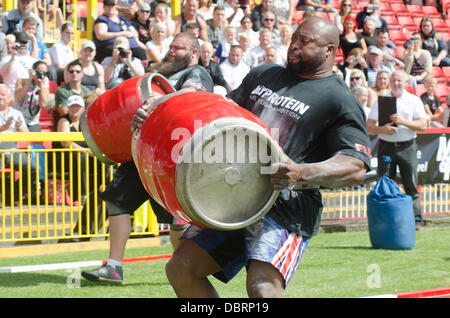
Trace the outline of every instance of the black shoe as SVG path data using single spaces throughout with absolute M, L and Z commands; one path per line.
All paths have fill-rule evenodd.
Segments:
M 114 268 L 106 264 L 97 269 L 82 271 L 81 275 L 86 279 L 93 282 L 104 282 L 116 284 L 122 284 L 123 280 L 123 276 L 122 267 L 118 266 Z

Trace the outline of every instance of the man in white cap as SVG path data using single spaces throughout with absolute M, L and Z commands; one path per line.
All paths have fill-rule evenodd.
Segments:
M 140 76 L 145 74 L 145 70 L 140 60 L 132 56 L 132 52 L 130 48 L 128 39 L 120 36 L 115 39 L 112 56 L 111 57 L 107 57 L 101 62 L 105 70 L 105 80 L 106 88 L 109 89 L 115 87 L 125 80 L 134 77 Z
M 368 51 L 367 57 L 368 67 L 366 70 L 366 76 L 368 84 L 368 87 L 372 87 L 375 85 L 377 74 L 379 71 L 384 70 L 388 72 L 390 75 L 392 71 L 389 68 L 382 64 L 383 58 L 383 52 L 378 47 L 374 46 L 369 46 Z

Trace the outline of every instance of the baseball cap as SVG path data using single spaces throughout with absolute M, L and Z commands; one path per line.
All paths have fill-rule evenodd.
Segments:
M 383 53 L 378 47 L 374 46 L 369 46 L 368 53 L 371 54 L 382 55 Z
M 149 3 L 145 2 L 141 2 L 141 4 L 139 6 L 139 11 L 149 11 L 150 13 L 151 9 Z
M 67 107 L 73 106 L 74 105 L 78 105 L 84 107 L 85 105 L 84 101 L 82 97 L 78 95 L 73 95 L 69 97 L 67 101 Z
M 96 49 L 95 43 L 94 42 L 90 40 L 85 40 L 87 41 L 84 41 L 81 48 L 82 50 L 88 48 L 90 48 L 95 51 Z
M 103 4 L 104 6 L 108 6 L 109 4 L 109 6 L 116 5 L 116 0 L 103 0 Z
M 120 36 L 116 38 L 114 42 L 114 49 L 118 49 L 121 48 L 125 50 L 129 50 L 130 49 L 129 42 L 127 38 L 122 36 Z
M 29 39 L 28 34 L 22 31 L 18 31 L 14 33 L 14 34 L 16 38 L 16 42 L 23 43 L 28 43 Z

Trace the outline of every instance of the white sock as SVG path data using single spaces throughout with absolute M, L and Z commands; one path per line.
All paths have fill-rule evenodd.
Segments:
M 107 265 L 112 266 L 114 268 L 118 266 L 118 267 L 122 267 L 122 261 L 118 261 L 110 258 L 108 258 L 107 263 Z

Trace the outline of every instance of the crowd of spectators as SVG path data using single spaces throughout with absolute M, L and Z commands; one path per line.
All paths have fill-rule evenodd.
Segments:
M 83 96 L 91 92 L 99 94 L 118 85 L 124 80 L 145 74 L 151 64 L 160 62 L 164 59 L 174 35 L 180 32 L 190 32 L 197 37 L 201 46 L 201 58 L 199 64 L 206 68 L 214 81 L 217 93 L 224 94 L 236 88 L 250 69 L 264 63 L 286 64 L 286 55 L 292 34 L 300 20 L 294 17 L 301 11 L 305 20 L 310 15 L 322 15 L 335 23 L 340 32 L 340 46 L 334 70 L 341 77 L 368 112 L 378 96 L 389 94 L 389 75 L 396 69 L 405 70 L 409 76 L 410 91 L 415 92 L 422 86 L 421 96 L 433 125 L 442 125 L 441 104 L 446 100 L 440 96 L 434 96 L 433 89 L 440 84 L 448 85 L 447 79 L 443 82 L 433 77 L 433 67 L 443 68 L 450 66 L 447 43 L 450 32 L 437 32 L 430 17 L 425 16 L 418 22 L 416 32 L 402 31 L 411 35 L 402 43 L 394 41 L 390 36 L 390 27 L 381 9 L 381 0 L 364 1 L 350 0 L 335 1 L 263 0 L 182 0 L 181 14 L 172 17 L 170 0 L 103 0 L 102 13 L 95 21 L 92 39 L 83 41 L 79 52 L 73 52 L 74 28 L 72 23 L 63 21 L 61 9 L 48 5 L 46 15 L 42 0 L 18 0 L 16 9 L 2 12 L 0 39 L 0 80 L 11 90 L 12 106 L 23 113 L 26 126 L 32 131 L 40 131 L 39 122 L 40 109 L 45 108 L 54 114 L 54 130 L 58 130 L 60 117 L 70 121 L 67 102 L 71 96 Z M 48 50 L 44 42 L 43 18 L 46 23 L 52 23 L 59 27 L 60 37 Z M 56 92 L 49 89 L 49 82 L 56 83 Z

